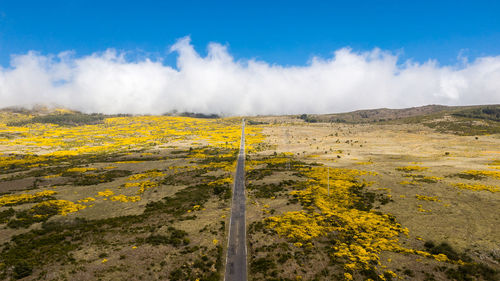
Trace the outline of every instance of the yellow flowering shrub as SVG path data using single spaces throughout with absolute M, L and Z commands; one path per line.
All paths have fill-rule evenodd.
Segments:
M 415 165 L 411 166 L 407 166 L 399 167 L 396 168 L 397 171 L 408 172 L 419 171 L 423 171 L 428 169 L 428 167 L 419 166 Z
M 76 212 L 80 210 L 85 209 L 87 206 L 81 204 L 77 204 L 70 201 L 64 200 L 50 200 L 43 202 L 39 203 L 33 207 L 34 209 L 46 206 L 51 207 L 55 207 L 58 211 L 59 214 L 64 216 L 70 213 Z
M 231 184 L 233 181 L 233 179 L 231 178 L 223 178 L 213 181 L 209 182 L 208 185 L 211 186 L 223 185 L 227 184 Z
M 98 192 L 97 196 L 100 197 L 108 197 L 115 194 L 114 193 L 112 190 L 108 189 L 105 190 L 101 192 Z
M 65 170 L 68 172 L 73 172 L 84 173 L 84 172 L 97 170 L 98 169 L 94 168 L 78 167 L 74 167 L 76 168 L 72 168 Z
M 125 188 L 136 187 L 140 186 L 141 183 L 139 182 L 128 182 L 123 185 Z
M 314 215 L 310 215 L 303 211 L 299 212 L 288 212 L 279 217 L 270 217 L 267 222 L 269 227 L 275 229 L 278 234 L 293 240 L 294 241 L 307 241 L 315 237 L 326 234 L 328 230 L 325 227 L 322 222 L 322 217 L 318 214 Z
M 496 171 L 480 170 L 468 170 L 461 173 L 463 174 L 467 174 L 473 176 L 483 176 L 490 177 L 498 179 L 500 179 L 500 171 Z
M 441 202 L 441 200 L 437 197 L 427 196 L 416 194 L 415 196 L 418 200 L 433 201 L 437 202 Z
M 5 195 L 0 197 L 0 206 L 21 204 L 26 203 L 33 202 L 44 197 L 48 197 L 57 193 L 57 192 L 50 190 L 46 190 L 44 191 L 38 192 L 34 194 L 26 194 L 28 193 L 9 195 Z
M 128 182 L 123 185 L 126 188 L 138 187 L 137 194 L 141 194 L 145 192 L 147 190 L 151 188 L 158 187 L 159 185 L 159 183 L 155 181 L 145 180 L 146 181 L 134 182 Z
M 500 186 L 488 185 L 481 184 L 477 184 L 457 183 L 453 183 L 452 186 L 462 189 L 465 189 L 477 191 L 489 191 L 494 193 L 495 192 L 500 192 Z
M 148 178 L 153 178 L 164 177 L 165 175 L 165 173 L 158 171 L 154 170 L 152 171 L 148 171 L 146 172 L 133 175 L 128 178 L 129 181 L 133 181 Z
M 146 190 L 152 188 L 160 186 L 158 182 L 146 181 L 144 181 L 139 183 L 139 191 L 138 189 L 137 194 L 141 194 L 145 192 Z
M 40 153 L 40 156 L 35 153 L 22 156 L 1 156 L 0 169 L 9 169 L 16 166 L 37 166 L 46 164 L 50 160 L 58 159 L 62 160 L 67 157 L 88 154 L 119 152 L 132 149 L 152 148 L 169 142 L 187 140 L 200 143 L 207 143 L 212 146 L 234 149 L 240 148 L 241 125 L 240 120 L 235 118 L 217 119 L 200 119 L 185 117 L 159 116 L 133 116 L 131 117 L 122 117 L 108 118 L 101 124 L 67 127 L 50 124 L 33 123 L 26 126 L 10 126 L 0 125 L 0 135 L 15 133 L 17 137 L 13 139 L 5 138 L 0 138 L 0 146 L 11 147 L 22 146 L 31 151 Z M 263 139 L 262 128 L 255 126 L 245 126 L 246 140 L 245 147 L 248 153 L 258 149 Z M 121 164 L 128 164 L 144 162 L 139 160 L 128 160 L 124 159 L 114 163 Z M 143 152 L 142 156 L 150 156 L 151 152 Z
M 448 261 L 442 256 L 433 256 L 432 254 L 403 247 L 399 241 L 399 235 L 409 235 L 409 230 L 396 222 L 392 216 L 361 208 L 356 204 L 360 199 L 354 190 L 370 184 L 359 177 L 374 173 L 352 169 L 330 169 L 330 194 L 328 194 L 327 170 L 322 167 L 313 167 L 311 170 L 303 168 L 301 172 L 308 177 L 306 188 L 290 192 L 303 206 L 303 211 L 286 212 L 279 216 L 272 216 L 265 220 L 267 227 L 273 229 L 279 235 L 288 239 L 292 242 L 302 244 L 311 242 L 316 238 L 334 234 L 335 239 L 332 255 L 333 259 L 343 263 L 347 272 L 346 279 L 352 278 L 352 272 L 363 269 L 367 269 L 374 265 L 381 265 L 379 254 L 383 251 L 410 253 L 425 256 L 441 261 Z M 418 195 L 418 199 L 435 201 L 440 199 L 433 197 Z
M 61 176 L 63 174 L 54 174 L 52 175 L 47 175 L 43 177 L 47 179 L 53 178 L 56 178 Z
M 404 185 L 418 185 L 419 183 L 415 181 L 410 181 L 404 180 L 400 182 L 399 183 L 399 184 Z
M 141 197 L 139 196 L 126 196 L 121 194 L 121 195 L 114 196 L 110 197 L 111 201 L 128 202 L 136 202 L 141 200 Z
M 339 241 L 333 248 L 335 251 L 333 255 L 337 259 L 344 260 L 346 268 L 356 269 L 367 268 L 370 264 L 379 262 L 379 253 L 384 250 L 391 251 L 398 251 L 402 248 L 398 241 L 398 235 L 403 234 L 408 234 L 408 230 L 392 220 L 388 215 L 383 215 L 368 211 L 359 210 L 353 207 L 358 198 L 350 190 L 359 184 L 359 177 L 370 172 L 351 169 L 330 169 L 330 197 L 327 191 L 327 177 L 325 169 L 321 167 L 315 167 L 309 171 L 302 171 L 310 178 L 307 189 L 294 191 L 290 194 L 295 196 L 304 207 L 305 211 L 289 212 L 277 217 L 271 217 L 267 219 L 268 227 L 272 228 L 280 235 L 297 242 L 304 242 L 319 236 L 323 236 L 329 233 L 337 233 Z M 340 242 L 345 240 L 350 242 Z
M 438 255 L 434 255 L 434 258 L 439 261 L 444 262 L 449 261 L 448 257 L 444 254 L 436 254 Z

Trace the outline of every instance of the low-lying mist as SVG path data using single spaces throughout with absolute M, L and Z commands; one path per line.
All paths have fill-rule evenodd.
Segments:
M 347 48 L 337 50 L 331 58 L 314 58 L 305 66 L 280 66 L 252 59 L 235 61 L 225 46 L 217 43 L 209 43 L 207 55 L 203 57 L 194 50 L 189 37 L 184 37 L 171 47 L 171 51 L 178 53 L 177 68 L 164 65 L 161 59 L 127 59 L 127 53 L 110 49 L 103 52 L 77 58 L 71 51 L 53 55 L 44 55 L 34 52 L 12 56 L 10 67 L 0 69 L 0 107 L 41 104 L 56 105 L 86 112 L 148 114 L 159 114 L 171 111 L 209 113 L 229 115 L 325 113 L 384 107 L 398 108 L 432 104 L 459 105 L 500 103 L 500 56 L 478 58 L 471 62 L 459 58 L 455 66 L 441 66 L 435 61 L 420 63 L 410 61 L 400 62 L 397 55 L 378 49 L 360 53 Z

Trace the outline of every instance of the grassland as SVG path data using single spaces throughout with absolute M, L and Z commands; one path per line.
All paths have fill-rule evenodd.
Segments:
M 251 204 L 249 208 L 250 277 L 256 280 L 497 280 L 500 260 L 498 216 L 496 210 L 500 209 L 500 171 L 498 166 L 500 139 L 499 134 L 462 136 L 452 132 L 444 132 L 415 122 L 346 124 L 342 123 L 305 122 L 302 117 L 263 117 L 250 120 L 262 127 L 270 148 L 249 157 L 248 185 Z
M 240 135 L 240 119 L 197 119 L 185 117 L 156 116 L 116 117 L 55 111 L 46 115 L 30 116 L 25 113 L 2 112 L 0 130 L 0 244 L 0 279 L 51 280 L 220 280 L 223 269 L 223 259 L 226 236 L 227 210 L 230 202 L 232 177 Z M 260 129 L 251 127 L 247 131 L 249 141 L 247 149 L 252 151 L 261 138 Z
M 357 123 L 305 122 L 301 116 L 251 117 L 246 126 L 246 170 L 249 280 L 497 280 L 500 260 L 500 232 L 497 212 L 500 208 L 500 134 L 459 133 L 430 126 L 412 119 L 394 122 Z M 36 112 L 9 110 L 0 113 L 0 280 L 222 280 L 232 180 L 239 141 L 240 118 L 215 119 L 168 116 L 121 116 L 87 115 L 64 110 Z M 482 119 L 482 113 L 469 108 L 466 116 L 412 117 L 433 121 L 448 118 L 467 118 L 476 122 L 498 122 Z

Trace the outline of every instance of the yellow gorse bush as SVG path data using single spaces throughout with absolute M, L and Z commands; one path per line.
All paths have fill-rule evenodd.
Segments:
M 233 180 L 232 178 L 224 178 L 220 179 L 217 179 L 219 180 L 212 181 L 207 184 L 210 186 L 214 186 L 221 185 L 230 184 L 234 181 Z
M 105 190 L 97 193 L 97 196 L 102 197 L 108 197 L 115 194 L 114 193 L 112 190 L 108 189 Z
M 157 181 L 160 178 L 164 177 L 166 174 L 162 172 L 154 170 L 150 171 L 146 171 L 146 172 L 133 175 L 128 178 L 129 181 L 133 181 L 142 180 L 138 182 L 128 182 L 123 185 L 125 188 L 138 187 L 137 194 L 141 194 L 143 193 L 148 189 L 159 186 L 159 182 Z M 152 181 L 148 179 L 153 178 L 157 180 L 155 181 Z M 140 201 L 140 196 L 137 196 L 139 199 Z
M 427 167 L 420 166 L 414 165 L 413 166 L 409 166 L 397 167 L 396 170 L 404 172 L 422 171 L 426 170 L 429 168 Z
M 80 210 L 85 209 L 87 206 L 81 204 L 77 204 L 70 201 L 64 200 L 48 200 L 50 201 L 45 201 L 37 204 L 32 208 L 39 208 L 45 206 L 54 207 L 58 209 L 59 214 L 64 216 L 70 213 L 76 212 Z
M 141 197 L 139 196 L 134 196 L 116 195 L 118 196 L 114 196 L 110 197 L 111 201 L 129 202 L 136 202 L 141 200 Z
M 19 167 L 36 167 L 66 161 L 71 157 L 81 155 L 109 153 L 122 153 L 135 149 L 141 150 L 154 148 L 177 141 L 191 142 L 202 147 L 206 145 L 237 150 L 240 146 L 241 124 L 238 118 L 215 119 L 200 119 L 184 117 L 158 116 L 136 116 L 132 117 L 119 117 L 105 119 L 102 124 L 68 127 L 49 124 L 34 123 L 19 127 L 13 126 L 8 126 L 0 121 L 0 135 L 5 134 L 13 136 L 8 138 L 0 138 L 0 145 L 7 150 L 11 149 L 15 154 L 0 154 L 0 170 L 7 170 Z M 136 187 L 138 196 L 147 190 L 159 186 L 159 181 L 167 174 L 159 171 L 148 171 L 143 173 L 132 175 L 123 186 L 127 188 Z M 261 132 L 262 128 L 255 126 L 245 126 L 247 153 L 256 150 L 264 138 Z M 197 166 L 209 165 L 231 172 L 235 169 L 235 161 L 221 161 Z M 66 172 L 83 173 L 98 169 L 85 167 L 71 167 Z M 129 160 L 123 159 L 115 164 L 137 164 L 145 161 L 133 159 Z M 26 200 L 30 195 L 20 195 L 16 197 L 6 197 L 2 200 Z M 113 195 L 112 190 L 100 191 L 97 196 L 106 197 Z M 233 181 L 228 177 L 209 184 L 226 184 Z M 206 153 L 202 151 L 193 157 L 206 158 Z M 234 153 L 223 153 L 218 157 L 231 157 Z M 153 154 L 148 152 L 143 152 L 141 156 L 148 156 Z M 48 178 L 62 176 L 58 174 L 46 176 Z M 104 169 L 113 169 L 117 166 L 108 166 Z M 86 202 L 85 198 L 80 202 Z M 3 121 L 8 122 L 4 117 Z
M 437 197 L 427 196 L 416 194 L 415 197 L 419 200 L 430 201 L 441 202 L 441 200 Z
M 158 171 L 148 171 L 146 172 L 133 175 L 128 178 L 129 181 L 133 181 L 148 178 L 153 178 L 164 177 L 165 175 L 165 173 Z
M 368 268 L 374 264 L 381 265 L 379 255 L 383 251 L 410 253 L 447 261 L 446 256 L 435 256 L 429 253 L 406 248 L 402 246 L 399 240 L 399 235 L 408 235 L 409 231 L 398 223 L 389 215 L 355 208 L 355 204 L 359 199 L 351 190 L 357 186 L 371 184 L 360 179 L 359 177 L 371 173 L 365 171 L 350 169 L 330 169 L 330 195 L 328 195 L 326 169 L 322 167 L 314 167 L 310 170 L 303 169 L 302 172 L 309 178 L 306 189 L 292 191 L 291 193 L 302 205 L 305 210 L 285 213 L 283 215 L 271 217 L 266 219 L 267 226 L 277 232 L 280 236 L 285 237 L 293 242 L 303 244 L 315 238 L 334 233 L 338 242 L 332 247 L 334 251 L 332 255 L 337 260 L 343 261 L 345 269 L 351 273 L 360 269 Z
M 86 198 L 78 200 L 79 203 L 87 203 L 95 201 L 96 199 L 92 197 L 86 197 Z
M 468 170 L 461 173 L 466 174 L 474 176 L 484 176 L 500 179 L 500 171 L 496 171 L 480 170 Z
M 6 205 L 18 204 L 26 202 L 29 202 L 37 198 L 49 196 L 56 194 L 57 192 L 50 190 L 46 190 L 44 191 L 38 192 L 34 194 L 26 194 L 28 193 L 9 195 L 5 195 L 0 197 L 0 207 Z
M 370 172 L 351 169 L 330 169 L 330 197 L 326 189 L 327 181 L 326 170 L 322 167 L 316 167 L 309 171 L 303 171 L 310 178 L 307 189 L 295 191 L 291 193 L 301 202 L 306 210 L 298 212 L 289 212 L 277 217 L 268 218 L 268 226 L 276 230 L 278 234 L 297 242 L 305 242 L 315 237 L 322 236 L 333 232 L 338 233 L 340 241 L 352 234 L 353 242 L 349 244 L 342 242 L 334 247 L 335 257 L 346 261 L 346 268 L 354 270 L 366 267 L 373 263 L 379 263 L 378 254 L 383 250 L 395 251 L 401 248 L 398 241 L 400 233 L 407 234 L 409 230 L 392 221 L 389 216 L 377 214 L 370 211 L 363 211 L 353 208 L 353 202 L 358 199 L 349 190 L 359 183 L 359 177 Z
M 159 183 L 155 181 L 145 180 L 144 180 L 140 182 L 129 182 L 124 184 L 124 187 L 128 188 L 133 187 L 139 187 L 138 191 L 137 189 L 137 194 L 141 194 L 143 193 L 147 190 L 151 188 L 158 187 L 159 185 Z
M 268 226 L 276 230 L 276 231 L 280 236 L 284 236 L 295 241 L 307 241 L 318 236 L 325 235 L 328 231 L 322 223 L 323 218 L 318 214 L 310 215 L 303 211 L 298 212 L 288 212 L 279 217 L 272 217 L 268 218 Z
M 136 116 L 132 117 L 119 117 L 105 119 L 103 124 L 77 126 L 73 127 L 66 127 L 50 124 L 35 123 L 20 127 L 8 126 L 4 123 L 0 123 L 0 134 L 15 134 L 15 138 L 0 138 L 0 146 L 11 147 L 13 151 L 18 151 L 18 147 L 23 147 L 25 156 L 0 155 L 0 169 L 7 169 L 13 165 L 23 166 L 34 165 L 42 165 L 49 160 L 60 159 L 84 154 L 107 153 L 124 151 L 138 148 L 150 148 L 171 142 L 184 140 L 201 141 L 214 146 L 238 149 L 241 132 L 240 120 L 234 118 L 222 119 L 200 119 L 185 117 L 157 116 Z M 247 126 L 245 130 L 247 135 L 246 142 L 247 151 L 254 151 L 264 138 L 261 133 L 262 128 L 255 126 Z M 129 161 L 120 161 L 116 163 L 133 163 Z
M 98 169 L 94 168 L 78 167 L 74 167 L 76 168 L 72 168 L 65 170 L 68 172 L 73 172 L 84 173 L 84 172 L 97 170 Z
M 500 187 L 498 186 L 491 185 L 477 184 L 457 183 L 453 183 L 452 186 L 463 189 L 465 189 L 477 191 L 485 191 L 496 192 L 500 192 Z

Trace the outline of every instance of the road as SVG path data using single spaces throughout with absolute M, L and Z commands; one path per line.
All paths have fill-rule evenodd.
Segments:
M 236 172 L 233 189 L 233 194 L 231 212 L 229 234 L 226 261 L 226 266 L 224 280 L 227 281 L 247 281 L 247 264 L 246 229 L 245 206 L 246 199 L 245 194 L 245 134 L 244 136 L 245 123 L 242 119 L 242 131 L 239 155 L 237 162 Z

